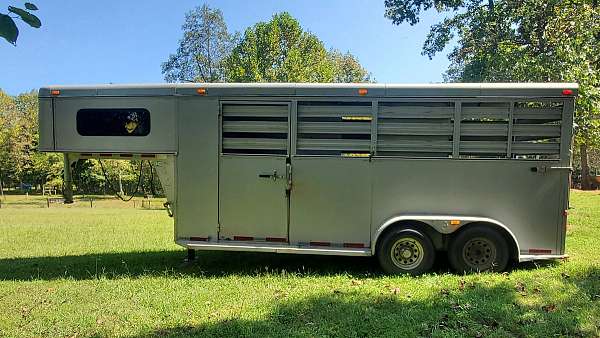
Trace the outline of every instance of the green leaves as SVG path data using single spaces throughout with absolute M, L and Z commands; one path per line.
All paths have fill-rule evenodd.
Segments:
M 19 34 L 19 31 L 13 19 L 14 18 L 7 14 L 0 13 L 0 36 L 6 39 L 11 44 L 15 45 Z M 12 6 L 8 6 L 8 12 L 11 13 L 16 14 L 22 21 L 26 23 L 30 26 L 36 28 L 41 27 L 41 23 L 40 19 L 36 16 L 23 9 Z M 38 10 L 37 6 L 31 3 L 25 3 L 25 8 L 28 10 Z
M 35 5 L 31 3 L 25 3 L 25 5 L 26 9 L 31 10 L 38 10 L 38 7 Z
M 360 82 L 369 81 L 369 74 L 350 53 L 342 54 L 338 51 L 327 51 L 322 41 L 315 35 L 303 29 L 298 21 L 288 13 L 284 12 L 274 15 L 269 22 L 259 22 L 245 31 L 244 35 L 226 60 L 225 65 L 226 77 L 228 81 L 235 82 Z
M 9 6 L 8 9 L 11 12 L 16 14 L 20 16 L 22 20 L 28 24 L 32 27 L 37 28 L 41 27 L 41 22 L 38 17 L 30 13 L 25 10 L 11 6 Z
M 18 35 L 18 29 L 16 25 L 11 17 L 5 14 L 0 14 L 0 35 L 4 38 L 10 43 L 14 45 L 16 42 Z

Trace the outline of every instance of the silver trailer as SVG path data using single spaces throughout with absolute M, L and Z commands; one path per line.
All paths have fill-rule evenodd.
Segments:
M 217 250 L 357 256 L 377 256 L 385 272 L 420 274 L 430 269 L 437 255 L 447 255 L 452 266 L 459 271 L 504 270 L 509 262 L 565 257 L 565 232 L 568 203 L 574 101 L 578 88 L 576 84 L 433 84 L 411 85 L 370 84 L 187 84 L 66 86 L 40 88 L 40 150 L 66 153 L 67 164 L 82 158 L 117 159 L 140 159 L 154 161 L 174 219 L 175 241 L 191 251 L 196 250 Z

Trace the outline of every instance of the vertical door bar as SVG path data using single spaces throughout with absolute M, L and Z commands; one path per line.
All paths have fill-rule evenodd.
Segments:
M 460 154 L 460 132 L 461 134 L 460 128 L 461 120 L 462 102 L 459 101 L 455 102 L 453 132 L 453 147 L 452 158 L 459 158 Z
M 291 157 L 292 155 L 296 155 L 297 139 L 297 127 L 298 123 L 297 118 L 297 106 L 298 100 L 292 100 L 290 105 L 288 121 L 289 122 L 288 131 L 288 137 L 290 145 L 288 149 L 288 157 Z
M 509 107 L 508 125 L 507 140 L 507 158 L 511 159 L 512 155 L 513 132 L 514 116 L 514 110 L 515 102 L 511 100 Z
M 571 146 L 572 130 L 575 99 L 574 98 L 563 101 L 563 106 L 561 126 L 560 151 L 560 161 L 562 166 L 571 166 Z
M 379 101 L 376 100 L 372 101 L 371 118 L 372 116 L 371 125 L 371 156 L 376 155 L 377 149 L 377 140 L 378 140 L 377 136 L 378 132 L 378 102 Z

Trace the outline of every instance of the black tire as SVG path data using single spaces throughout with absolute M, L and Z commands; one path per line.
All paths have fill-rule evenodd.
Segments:
M 431 241 L 427 235 L 415 229 L 394 229 L 384 234 L 378 247 L 377 255 L 380 265 L 385 272 L 389 274 L 404 274 L 419 275 L 429 271 L 433 265 L 435 260 L 435 249 Z
M 496 230 L 488 226 L 474 225 L 463 230 L 451 238 L 448 250 L 448 256 L 450 264 L 458 273 L 472 272 L 499 271 L 503 271 L 507 268 L 509 260 L 509 249 L 508 244 L 503 235 Z

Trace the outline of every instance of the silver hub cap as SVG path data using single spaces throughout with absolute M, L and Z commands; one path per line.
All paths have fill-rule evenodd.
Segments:
M 492 267 L 492 265 L 496 258 L 496 247 L 491 241 L 485 238 L 475 238 L 468 241 L 463 248 L 462 256 L 464 260 L 470 268 L 481 271 L 486 270 Z
M 422 262 L 424 255 L 424 250 L 421 244 L 416 240 L 412 238 L 407 237 L 398 239 L 393 245 L 391 251 L 391 258 L 393 263 L 398 267 L 405 270 L 410 270 L 416 268 Z

